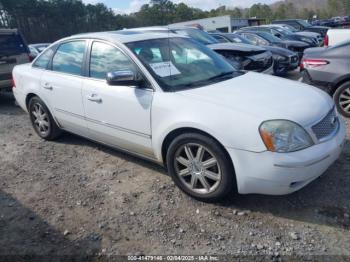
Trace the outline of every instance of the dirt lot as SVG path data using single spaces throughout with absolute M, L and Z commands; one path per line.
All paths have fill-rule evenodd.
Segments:
M 36 136 L 30 125 L 28 116 L 19 108 L 15 106 L 11 95 L 0 94 L 0 255 L 17 254 L 21 255 L 122 254 L 207 254 L 264 255 L 275 256 L 295 254 L 304 255 L 343 255 L 350 259 L 350 141 L 346 144 L 343 155 L 323 176 L 302 190 L 289 196 L 275 197 L 255 195 L 243 196 L 234 196 L 223 203 L 207 204 L 196 201 L 186 196 L 178 190 L 162 168 L 155 165 L 107 148 L 70 134 L 66 134 L 56 142 L 45 142 Z M 350 136 L 350 125 L 347 132 Z

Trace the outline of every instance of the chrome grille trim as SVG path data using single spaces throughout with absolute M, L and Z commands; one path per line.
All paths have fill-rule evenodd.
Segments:
M 338 132 L 340 125 L 339 119 L 335 108 L 333 108 L 321 121 L 314 125 L 311 128 L 317 139 L 322 142 L 323 141 L 327 140 L 332 137 Z

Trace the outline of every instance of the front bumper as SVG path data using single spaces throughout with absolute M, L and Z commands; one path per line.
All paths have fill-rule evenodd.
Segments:
M 260 73 L 266 74 L 270 74 L 270 75 L 274 74 L 274 61 L 271 66 L 269 68 L 262 72 Z
M 309 148 L 300 151 L 289 153 L 277 153 L 266 151 L 260 153 L 241 150 L 228 148 L 228 151 L 234 164 L 236 174 L 238 190 L 239 194 L 250 194 L 283 195 L 292 193 L 302 188 L 323 174 L 339 157 L 345 142 L 346 130 L 345 125 L 341 119 L 339 131 L 332 139 L 322 143 L 317 144 Z
M 291 57 L 286 61 L 282 61 L 276 60 L 274 62 L 274 70 L 275 74 L 288 73 L 286 72 L 291 71 L 297 69 L 299 65 L 299 61 L 298 57 L 295 56 L 295 58 Z

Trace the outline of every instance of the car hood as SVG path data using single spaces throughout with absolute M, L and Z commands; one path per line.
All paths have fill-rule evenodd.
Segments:
M 295 32 L 294 34 L 307 37 L 311 37 L 316 38 L 320 36 L 320 34 L 315 32 L 308 32 L 305 31 L 301 32 Z
M 306 43 L 301 41 L 285 40 L 282 42 L 288 46 L 299 47 L 305 47 L 305 48 L 309 46 L 310 45 Z
M 273 54 L 277 54 L 287 56 L 291 56 L 296 55 L 296 53 L 284 48 L 273 46 L 264 46 L 264 48 L 265 48 Z
M 312 26 L 306 29 L 310 29 L 323 30 L 327 30 L 331 28 L 324 26 Z
M 177 93 L 185 96 L 218 106 L 223 106 L 237 114 L 246 114 L 255 117 L 258 121 L 262 121 L 274 119 L 285 119 L 293 121 L 303 126 L 307 126 L 318 121 L 329 112 L 333 105 L 332 99 L 325 93 L 317 88 L 294 81 L 252 72 L 250 72 L 241 76 L 225 81 L 204 87 L 186 90 Z
M 247 44 L 231 43 L 219 43 L 215 44 L 211 44 L 207 46 L 213 50 L 229 50 L 243 52 L 248 52 L 246 53 L 255 52 L 261 52 L 259 53 L 266 51 L 266 49 L 256 46 Z

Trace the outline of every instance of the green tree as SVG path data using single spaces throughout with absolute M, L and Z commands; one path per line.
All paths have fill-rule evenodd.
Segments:
M 250 8 L 249 12 L 249 16 L 251 17 L 264 18 L 268 20 L 271 20 L 273 15 L 273 13 L 270 7 L 271 6 L 269 6 L 265 4 L 262 4 L 258 3 L 260 4 L 255 4 Z

